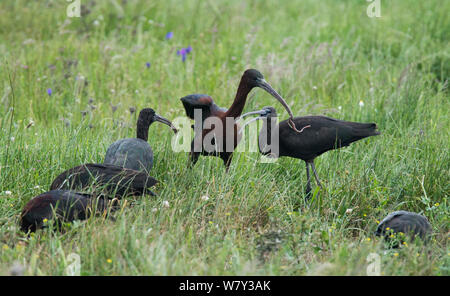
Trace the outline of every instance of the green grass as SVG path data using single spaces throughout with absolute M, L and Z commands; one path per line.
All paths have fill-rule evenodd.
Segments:
M 80 18 L 66 18 L 66 1 L 8 1 L 0 2 L 0 150 L 0 274 L 8 274 L 11 266 L 21 264 L 26 275 L 64 275 L 70 252 L 81 256 L 81 275 L 308 275 L 312 274 L 365 275 L 370 252 L 380 254 L 383 275 L 449 275 L 449 130 L 449 67 L 450 1 L 381 1 L 382 17 L 371 19 L 365 14 L 368 2 L 360 0 L 286 1 L 173 1 L 97 1 L 95 6 L 84 0 L 91 12 Z M 284 158 L 273 164 L 260 163 L 258 153 L 236 153 L 228 175 L 220 159 L 202 156 L 193 170 L 187 168 L 188 153 L 171 151 L 171 130 L 160 124 L 151 126 L 149 141 L 154 150 L 156 163 L 152 173 L 161 183 L 155 188 L 158 196 L 129 199 L 115 215 L 117 222 L 95 217 L 68 227 L 65 232 L 42 231 L 29 238 L 18 229 L 18 218 L 22 208 L 32 197 L 46 191 L 54 178 L 64 170 L 85 162 L 102 162 L 107 147 L 117 139 L 134 136 L 136 114 L 130 115 L 129 107 L 153 107 L 160 114 L 171 119 L 185 115 L 179 97 L 196 92 L 210 94 L 219 106 L 230 107 L 241 73 L 249 67 L 259 69 L 272 86 L 285 97 L 296 115 L 322 114 L 346 120 L 377 123 L 383 135 L 359 141 L 347 148 L 326 153 L 316 160 L 318 173 L 326 189 L 310 204 L 304 203 L 305 164 L 299 160 Z M 407 210 L 423 213 L 433 225 L 433 237 L 428 245 L 413 242 L 398 250 L 385 250 L 382 241 L 372 235 L 378 221 L 393 210 Z M 271 104 L 278 109 L 283 120 L 288 116 L 281 106 L 261 90 L 253 90 L 245 112 Z M 194 48 L 184 64 L 176 54 L 176 50 L 190 45 Z M 167 31 L 175 32 L 172 40 L 164 40 Z M 92 111 L 88 105 L 91 97 L 96 108 Z M 113 114 L 110 104 L 119 106 Z M 208 201 L 202 201 L 202 195 L 210 196 Z M 162 207 L 166 199 L 171 207 Z

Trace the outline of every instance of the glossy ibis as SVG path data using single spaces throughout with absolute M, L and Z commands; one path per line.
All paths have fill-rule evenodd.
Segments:
M 107 150 L 104 162 L 106 164 L 111 164 L 135 170 L 145 170 L 149 173 L 153 165 L 154 158 L 152 149 L 148 142 L 148 130 L 151 124 L 156 121 L 163 123 L 171 127 L 176 134 L 176 129 L 169 120 L 155 113 L 153 109 L 149 108 L 141 109 L 137 122 L 137 138 L 127 138 L 119 140 L 110 145 Z
M 381 134 L 376 129 L 377 127 L 375 123 L 363 123 L 344 121 L 323 116 L 305 116 L 292 118 L 296 127 L 300 129 L 300 133 L 291 129 L 287 119 L 276 125 L 276 110 L 272 107 L 264 107 L 262 110 L 245 113 L 241 118 L 258 113 L 259 117 L 249 121 L 244 126 L 258 119 L 264 119 L 262 128 L 260 132 L 258 144 L 260 152 L 265 155 L 270 155 L 276 158 L 285 156 L 302 159 L 306 164 L 307 181 L 306 192 L 307 199 L 309 199 L 311 194 L 311 183 L 309 165 L 312 168 L 317 184 L 322 187 L 317 174 L 314 163 L 314 159 L 327 151 L 347 146 L 354 142 L 367 137 Z M 271 140 L 279 141 L 277 147 L 272 144 Z
M 282 97 L 265 81 L 263 76 L 258 70 L 252 69 L 247 69 L 242 76 L 236 94 L 234 101 L 229 109 L 225 109 L 217 106 L 213 101 L 211 97 L 207 95 L 195 94 L 186 96 L 181 99 L 186 112 L 187 116 L 194 120 L 194 127 L 195 132 L 194 139 L 191 144 L 190 161 L 193 166 L 196 163 L 200 154 L 216 156 L 221 157 L 228 171 L 231 161 L 233 152 L 239 142 L 238 127 L 235 121 L 242 113 L 249 92 L 255 87 L 262 88 L 279 101 L 288 112 L 291 118 L 293 117 L 291 110 Z M 221 127 L 217 127 L 213 122 L 210 127 L 204 127 L 206 118 L 214 117 L 221 123 Z M 205 137 L 211 138 L 210 142 L 214 149 L 204 147 Z M 230 128 L 227 129 L 227 122 L 226 118 L 232 119 L 231 121 Z M 194 117 L 195 110 L 198 110 L 201 118 Z M 290 126 L 295 130 L 295 126 L 290 122 Z M 214 133 L 212 136 L 207 134 Z
M 395 233 L 399 233 L 401 232 L 406 235 L 411 237 L 411 240 L 413 240 L 417 234 L 422 240 L 426 241 L 433 230 L 428 220 L 425 216 L 413 212 L 403 211 L 396 211 L 389 214 L 381 221 L 376 230 L 375 233 L 376 236 L 384 236 L 386 241 L 391 241 L 390 236 Z M 398 243 L 394 243 L 392 247 L 398 247 Z
M 20 217 L 20 226 L 22 231 L 27 232 L 29 231 L 34 232 L 38 229 L 46 227 L 44 219 L 50 220 L 54 219 L 58 222 L 57 226 L 61 226 L 61 222 L 71 222 L 75 220 L 85 220 L 95 213 L 102 213 L 108 211 L 108 207 L 111 206 L 111 210 L 114 210 L 113 201 L 103 197 L 96 197 L 90 194 L 81 193 L 64 190 L 53 190 L 39 195 L 31 199 L 25 206 Z
M 113 194 L 118 198 L 128 195 L 140 195 L 145 194 L 156 195 L 149 189 L 159 181 L 149 176 L 146 172 L 138 171 L 117 166 L 108 164 L 84 164 L 65 171 L 55 178 L 49 190 L 79 188 L 84 189 L 94 185 L 100 192 L 103 191 Z

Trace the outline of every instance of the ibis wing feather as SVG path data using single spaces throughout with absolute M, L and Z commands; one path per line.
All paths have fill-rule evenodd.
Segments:
M 52 190 L 59 189 L 68 189 L 76 187 L 86 188 L 92 184 L 102 187 L 109 192 L 115 192 L 118 197 L 122 196 L 127 193 L 132 194 L 141 194 L 145 192 L 151 187 L 155 185 L 158 181 L 150 176 L 146 173 L 124 168 L 118 166 L 105 164 L 84 164 L 65 171 L 58 176 L 53 182 L 50 189 Z
M 351 143 L 358 140 L 369 136 L 379 134 L 376 130 L 376 125 L 371 123 L 368 124 L 344 121 L 323 116 L 306 116 L 302 117 L 297 117 L 293 119 L 297 128 L 303 132 L 298 133 L 290 128 L 287 119 L 279 124 L 280 142 L 280 148 L 286 149 L 283 154 L 291 156 L 298 157 L 305 160 L 311 160 L 323 153 L 330 150 L 347 146 Z

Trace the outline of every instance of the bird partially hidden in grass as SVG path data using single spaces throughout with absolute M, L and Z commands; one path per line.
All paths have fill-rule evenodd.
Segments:
M 108 213 L 115 210 L 117 206 L 117 200 L 109 199 L 103 196 L 96 197 L 95 195 L 65 190 L 53 190 L 41 194 L 31 199 L 25 206 L 20 217 L 20 226 L 22 231 L 26 232 L 34 232 L 38 229 L 44 228 L 52 222 L 56 228 L 61 229 L 63 223 L 72 222 L 75 220 L 83 220 L 88 219 L 91 215 L 96 214 Z M 110 215 L 109 218 L 115 220 Z
M 348 146 L 353 142 L 371 136 L 379 135 L 376 124 L 374 123 L 362 123 L 345 121 L 323 116 L 310 116 L 294 117 L 292 119 L 299 131 L 296 131 L 291 128 L 289 120 L 281 121 L 277 126 L 276 121 L 277 114 L 275 109 L 269 106 L 258 111 L 254 111 L 243 114 L 241 118 L 251 115 L 260 115 L 246 123 L 242 128 L 254 121 L 259 119 L 263 120 L 263 125 L 259 134 L 258 145 L 260 153 L 264 155 L 268 155 L 275 158 L 285 156 L 302 159 L 306 164 L 307 181 L 306 190 L 306 200 L 311 197 L 311 182 L 309 166 L 312 168 L 317 183 L 322 189 L 314 164 L 314 159 L 327 151 Z
M 129 138 L 121 139 L 111 144 L 107 150 L 104 162 L 106 164 L 111 164 L 139 171 L 144 170 L 148 173 L 152 168 L 154 160 L 153 150 L 147 141 L 148 141 L 148 131 L 151 124 L 156 121 L 167 124 L 176 134 L 177 130 L 169 120 L 159 115 L 151 108 L 143 108 L 140 112 L 137 122 L 137 138 Z
M 63 189 L 71 190 L 76 189 L 84 190 L 89 188 L 93 189 L 95 193 L 105 193 L 120 198 L 127 196 L 138 196 L 143 194 L 156 195 L 149 189 L 155 185 L 158 181 L 145 172 L 128 169 L 118 166 L 107 164 L 94 164 L 90 163 L 81 165 L 67 170 L 57 176 L 50 186 L 50 190 Z
M 403 234 L 411 239 L 411 242 L 417 236 L 421 238 L 425 243 L 429 238 L 432 231 L 431 225 L 425 216 L 413 212 L 403 211 L 396 211 L 387 215 L 379 224 L 374 234 L 377 236 L 381 236 L 395 248 L 399 246 L 399 242 L 403 243 L 403 238 L 396 236 L 399 234 Z

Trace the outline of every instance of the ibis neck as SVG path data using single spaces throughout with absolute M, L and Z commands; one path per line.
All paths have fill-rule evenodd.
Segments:
M 259 150 L 261 154 L 266 155 L 273 154 L 273 156 L 279 157 L 278 136 L 277 129 L 272 129 L 276 124 L 276 117 L 269 117 L 263 119 L 263 124 L 261 130 L 259 134 L 258 145 Z
M 245 81 L 241 80 L 236 94 L 234 102 L 225 114 L 226 117 L 231 117 L 236 118 L 240 116 L 241 115 L 245 105 L 247 97 L 252 88 Z
M 137 127 L 137 138 L 147 141 L 148 139 L 148 133 L 149 127 L 151 124 L 151 122 L 146 121 L 139 119 L 138 118 Z

